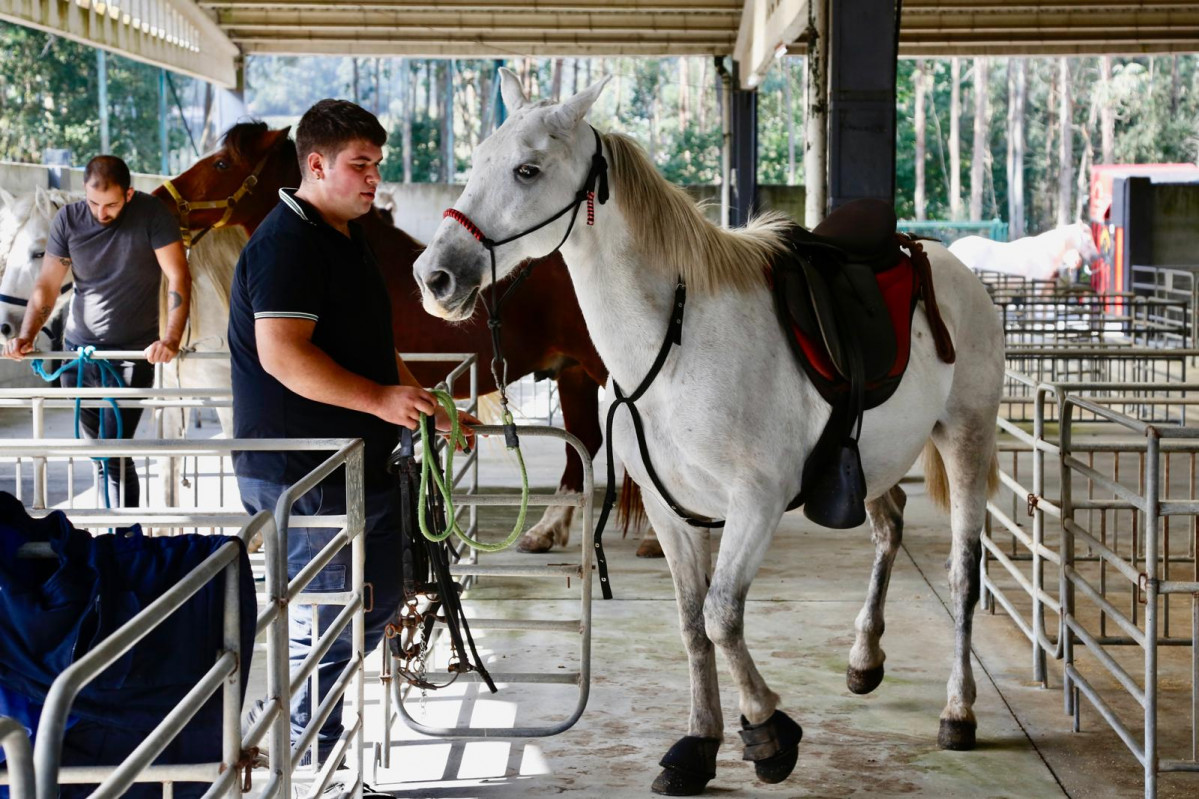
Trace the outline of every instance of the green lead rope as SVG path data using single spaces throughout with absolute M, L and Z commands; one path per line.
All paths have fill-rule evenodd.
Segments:
M 433 542 L 441 542 L 453 534 L 474 549 L 486 552 L 498 552 L 510 547 L 517 539 L 523 530 L 528 506 L 529 490 L 527 471 L 519 446 L 509 447 L 509 451 L 514 452 L 520 469 L 522 491 L 518 517 L 512 530 L 504 541 L 493 544 L 474 540 L 463 531 L 457 521 L 451 491 L 453 484 L 453 461 L 455 450 L 467 443 L 458 418 L 458 412 L 451 395 L 444 390 L 432 390 L 432 394 L 446 412 L 451 425 L 443 472 L 435 468 L 435 436 L 431 435 L 432 425 L 426 425 L 431 420 L 426 414 L 421 415 L 422 444 L 425 449 L 422 459 L 418 501 L 418 525 L 423 536 Z M 440 492 L 444 503 L 446 518 L 445 532 L 437 533 L 429 528 L 426 516 L 427 499 L 430 478 Z M 511 411 L 504 409 L 504 425 L 514 425 L 514 420 Z

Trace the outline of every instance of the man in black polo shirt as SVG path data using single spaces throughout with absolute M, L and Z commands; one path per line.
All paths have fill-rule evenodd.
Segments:
M 366 580 L 373 588 L 373 610 L 366 614 L 366 652 L 375 649 L 400 600 L 400 527 L 397 492 L 385 472 L 385 460 L 398 441 L 398 425 L 416 428 L 421 413 L 433 414 L 437 405 L 395 354 L 388 291 L 355 219 L 371 209 L 386 132 L 372 114 L 347 101 L 321 100 L 306 112 L 296 129 L 296 145 L 303 178 L 299 190 L 281 189 L 281 201 L 259 226 L 241 254 L 234 276 L 228 338 L 232 363 L 235 433 L 238 438 L 361 438 L 365 443 Z M 279 494 L 327 457 L 329 453 L 239 452 L 234 461 L 243 503 L 250 512 L 274 508 Z M 343 514 L 346 506 L 344 475 L 340 471 L 294 505 L 295 515 Z M 288 572 L 293 578 L 334 535 L 332 528 L 293 528 L 289 531 Z M 294 671 L 312 648 L 309 608 L 292 607 L 290 655 Z M 309 584 L 309 591 L 339 591 L 349 589 L 350 551 L 348 547 Z M 323 659 L 318 671 L 322 697 L 351 658 L 351 642 L 348 630 Z M 307 685 L 297 695 L 292 707 L 293 742 L 308 722 L 316 705 Z M 340 701 L 318 736 L 320 756 L 326 757 L 342 732 Z M 326 629 L 339 610 L 327 604 L 320 609 L 320 629 Z M 439 429 L 446 429 L 449 420 L 438 418 Z

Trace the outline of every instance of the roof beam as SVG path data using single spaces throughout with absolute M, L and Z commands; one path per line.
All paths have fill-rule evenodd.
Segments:
M 524 41 L 504 42 L 494 41 L 458 42 L 434 41 L 424 42 L 363 38 L 287 39 L 275 37 L 235 39 L 247 53 L 281 55 L 332 55 L 434 58 L 501 58 L 531 56 L 595 57 L 638 56 L 650 57 L 707 56 L 715 52 L 728 52 L 733 42 L 731 35 L 724 46 L 708 42 L 693 43 L 683 42 L 630 42 Z
M 732 37 L 733 27 L 719 17 L 702 15 L 654 14 L 573 14 L 524 12 L 467 14 L 461 13 L 425 13 L 393 10 L 368 12 L 359 10 L 271 11 L 235 9 L 217 12 L 217 21 L 224 29 L 234 31 L 306 30 L 318 35 L 327 31 L 383 29 L 394 32 L 394 39 L 424 32 L 438 32 L 458 38 L 467 33 L 471 35 L 510 30 L 538 31 L 553 34 L 560 32 L 642 32 L 662 36 L 703 32 Z
M 156 66 L 228 87 L 236 85 L 236 63 L 241 53 L 219 26 L 190 0 L 116 0 L 112 2 L 93 2 L 89 0 L 0 0 L 0 19 L 40 30 Z
M 752 89 L 762 81 L 779 54 L 786 52 L 807 29 L 809 12 L 807 0 L 745 0 L 740 26 L 733 54 L 740 66 L 741 88 Z
M 527 2 L 515 0 L 419 0 L 410 3 L 405 0 L 368 0 L 364 2 L 332 0 L 197 0 L 196 4 L 205 9 L 255 9 L 270 10 L 289 9 L 382 10 L 393 9 L 417 12 L 452 12 L 461 13 L 534 11 L 544 13 L 648 13 L 717 14 L 730 18 L 734 25 L 741 15 L 741 0 L 614 0 L 602 3 L 580 0 L 565 2 L 554 0 Z

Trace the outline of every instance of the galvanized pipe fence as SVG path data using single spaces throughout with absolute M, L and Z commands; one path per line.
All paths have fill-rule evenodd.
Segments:
M 212 782 L 208 796 L 233 795 L 241 791 L 239 767 L 269 729 L 271 775 L 261 796 L 291 796 L 292 778 L 305 751 L 338 696 L 352 696 L 356 713 L 330 757 L 317 774 L 309 795 L 320 795 L 341 757 L 355 747 L 358 786 L 363 767 L 363 614 L 364 512 L 362 502 L 362 442 L 333 439 L 189 441 L 71 441 L 29 439 L 0 441 L 0 459 L 38 456 L 49 460 L 85 457 L 130 457 L 148 452 L 155 456 L 229 455 L 233 451 L 333 450 L 334 454 L 283 493 L 273 513 L 264 511 L 251 518 L 244 512 L 219 508 L 197 512 L 145 509 L 78 509 L 68 512 L 73 522 L 84 529 L 137 522 L 237 528 L 244 544 L 260 534 L 265 544 L 267 592 L 256 622 L 256 633 L 267 638 L 267 689 L 261 717 L 242 738 L 240 664 L 250 654 L 240 651 L 238 591 L 239 548 L 231 542 L 220 548 L 184 578 L 61 674 L 52 685 L 41 718 L 31 766 L 25 748 L 11 723 L 0 726 L 7 752 L 14 753 L 7 772 L 0 772 L 0 783 L 10 782 L 15 797 L 54 798 L 61 784 L 100 783 L 93 796 L 119 796 L 136 782 L 160 782 L 167 797 L 176 781 Z M 223 575 L 226 587 L 223 619 L 224 647 L 207 673 L 123 763 L 114 766 L 62 767 L 61 748 L 71 706 L 78 693 L 107 667 L 157 627 L 170 621 L 170 615 L 212 580 Z M 354 655 L 294 747 L 290 744 L 290 701 L 329 646 L 348 627 L 351 631 Z M 150 765 L 202 706 L 219 691 L 223 691 L 222 761 L 214 763 Z M 290 672 L 287 640 L 291 605 L 342 604 L 345 609 L 328 629 L 314 628 L 314 648 L 295 675 Z M 347 513 L 339 516 L 292 517 L 293 502 L 338 471 L 344 471 L 347 490 Z M 337 528 L 335 536 L 291 582 L 287 579 L 287 535 L 291 525 Z M 346 545 L 351 547 L 351 590 L 335 594 L 304 592 L 312 577 Z M 45 545 L 29 545 L 29 556 L 53 556 Z M 36 790 L 29 790 L 29 772 L 34 774 Z
M 983 607 L 1003 610 L 1030 642 L 1033 678 L 1048 686 L 1048 660 L 1063 660 L 1063 706 L 1079 728 L 1079 696 L 1085 696 L 1131 750 L 1145 771 L 1145 796 L 1156 797 L 1160 771 L 1198 771 L 1199 678 L 1196 550 L 1198 543 L 1199 432 L 1194 435 L 1199 382 L 1187 382 L 1199 350 L 1180 347 L 1193 341 L 1192 302 L 1128 296 L 1115 306 L 1102 300 L 1049 297 L 1039 287 L 1021 296 L 1019 284 L 1009 283 L 993 292 L 1009 344 L 999 427 L 1000 490 L 989 503 L 981 563 Z M 1162 683 L 1189 685 L 1188 713 L 1171 715 L 1170 736 L 1187 729 L 1190 736 L 1178 757 L 1159 757 L 1160 711 L 1156 698 Z M 1174 649 L 1163 667 L 1157 647 Z M 1180 657 L 1189 648 L 1189 665 Z

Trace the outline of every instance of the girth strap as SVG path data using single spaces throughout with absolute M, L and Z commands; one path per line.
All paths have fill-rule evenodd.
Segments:
M 704 528 L 719 528 L 724 526 L 724 520 L 714 520 L 694 514 L 682 507 L 673 497 L 664 485 L 653 466 L 645 436 L 643 421 L 634 403 L 643 396 L 660 372 L 673 346 L 680 345 L 686 298 L 686 285 L 680 280 L 676 287 L 671 315 L 663 342 L 650 369 L 632 394 L 626 396 L 613 378 L 613 386 L 616 398 L 608 410 L 605 429 L 605 447 L 607 462 L 607 485 L 603 504 L 593 538 L 597 567 L 604 600 L 613 598 L 608 575 L 606 559 L 602 545 L 602 535 L 616 498 L 615 466 L 612 439 L 615 414 L 622 405 L 627 405 L 631 415 L 642 461 L 656 490 L 672 511 L 692 526 Z

